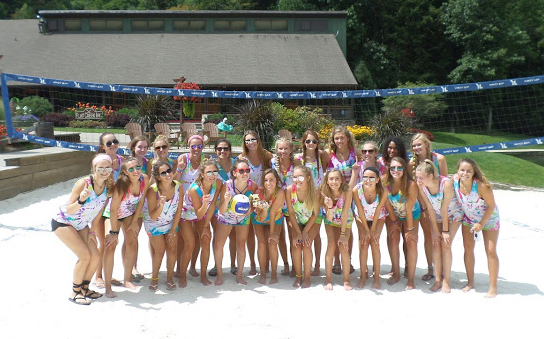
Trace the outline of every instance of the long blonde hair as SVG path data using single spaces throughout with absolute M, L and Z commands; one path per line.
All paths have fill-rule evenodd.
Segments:
M 422 133 L 416 133 L 411 139 L 410 147 L 411 147 L 412 154 L 412 158 L 410 161 L 410 163 L 412 167 L 412 171 L 414 174 L 416 169 L 420 163 L 420 161 L 418 157 L 415 153 L 413 149 L 413 142 L 416 140 L 422 140 L 426 147 L 426 154 L 425 159 L 428 159 L 432 161 L 432 147 L 430 141 L 426 135 Z
M 306 178 L 308 187 L 306 198 L 304 202 L 304 206 L 309 210 L 314 210 L 315 204 L 319 202 L 317 195 L 317 189 L 314 182 L 311 170 L 307 166 L 297 165 L 293 170 L 293 175 L 296 170 L 303 172 Z
M 424 173 L 427 175 L 432 175 L 434 179 L 438 177 L 438 171 L 436 167 L 432 161 L 428 159 L 426 159 L 418 165 L 414 172 L 415 173 L 419 171 Z
M 333 128 L 330 135 L 328 140 L 329 144 L 328 147 L 330 151 L 336 153 L 336 145 L 334 142 L 334 135 L 338 133 L 341 133 L 345 135 L 345 136 L 348 140 L 348 147 L 350 150 L 354 148 L 356 144 L 354 136 L 347 128 L 346 126 L 342 125 L 338 125 Z
M 293 142 L 289 139 L 282 137 L 276 141 L 275 146 L 275 160 L 279 170 L 281 171 L 280 158 L 279 160 L 278 149 L 278 145 L 281 143 L 287 143 L 291 151 L 289 158 L 291 163 L 292 164 L 294 160 L 294 147 Z
M 211 166 L 215 166 L 216 170 L 220 169 L 219 168 L 215 160 L 211 159 L 204 159 L 206 160 L 202 161 L 199 167 L 198 174 L 196 178 L 195 177 L 195 182 L 198 186 L 202 187 L 203 182 L 205 174 L 204 171 L 206 167 Z
M 340 170 L 334 168 L 329 170 L 325 173 L 320 189 L 324 196 L 331 197 L 332 197 L 332 191 L 329 185 L 328 184 L 328 179 L 332 173 L 336 173 L 340 176 L 341 180 L 340 192 L 343 193 L 347 192 L 349 189 L 349 185 L 346 183 L 342 173 Z

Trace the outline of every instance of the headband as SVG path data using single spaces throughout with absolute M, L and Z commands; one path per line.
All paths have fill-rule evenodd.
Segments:
M 102 154 L 95 156 L 92 162 L 93 167 L 94 166 L 100 161 L 105 160 L 111 163 L 112 163 L 112 160 L 110 156 L 106 154 Z
M 204 142 L 204 141 L 203 137 L 197 134 L 194 134 L 196 135 L 192 135 L 188 140 L 187 143 L 190 143 L 191 140 L 196 138 L 202 141 L 203 144 Z
M 375 173 L 378 178 L 380 177 L 379 170 L 375 167 L 368 167 L 363 170 L 363 175 L 365 171 L 369 170 Z

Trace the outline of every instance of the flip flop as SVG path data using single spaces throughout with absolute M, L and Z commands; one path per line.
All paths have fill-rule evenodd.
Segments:
M 422 278 L 423 281 L 429 281 L 434 278 L 436 277 L 432 274 L 428 273 L 422 276 Z
M 165 284 L 167 285 L 167 290 L 173 291 L 173 290 L 177 289 L 177 285 L 174 283 L 169 283 Z
M 122 286 L 122 282 L 116 279 L 112 279 L 111 284 L 114 286 Z
M 131 281 L 136 282 L 140 282 L 143 278 L 143 276 L 138 274 L 132 274 L 131 279 Z
M 334 265 L 333 264 L 332 273 L 333 273 L 337 275 L 340 275 L 342 272 L 341 267 L 339 263 L 338 263 Z
M 237 268 L 236 267 L 232 267 L 230 270 L 230 272 L 234 275 L 238 274 L 237 273 Z
M 217 269 L 218 268 L 214 267 L 209 271 L 208 275 L 211 276 L 217 276 Z
M 350 274 L 354 273 L 355 269 L 354 269 L 353 265 L 350 265 Z

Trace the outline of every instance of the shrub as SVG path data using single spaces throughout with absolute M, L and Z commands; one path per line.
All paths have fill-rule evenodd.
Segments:
M 27 106 L 30 111 L 30 113 L 38 117 L 41 117 L 47 114 L 54 112 L 53 107 L 49 101 L 45 98 L 37 96 L 29 96 L 31 97 L 26 97 L 21 100 L 17 103 L 17 106 L 23 107 Z
M 270 103 L 254 100 L 250 100 L 245 104 L 235 109 L 240 113 L 240 115 L 235 124 L 235 134 L 244 134 L 244 131 L 251 130 L 257 132 L 262 142 L 262 146 L 266 149 L 272 149 L 275 134 L 274 127 L 276 123 L 276 117 Z
M 371 126 L 374 131 L 373 139 L 380 145 L 382 144 L 384 140 L 390 137 L 396 136 L 401 138 L 405 137 L 411 127 L 411 122 L 410 118 L 405 117 L 400 111 L 392 110 L 387 110 L 383 112 L 374 116 L 371 120 Z
M 119 113 L 112 113 L 112 114 L 105 116 L 105 121 L 108 126 L 117 127 L 123 127 L 128 123 L 131 121 L 131 117 L 127 114 Z
M 434 141 L 434 136 L 431 132 L 424 130 L 414 128 L 410 128 L 410 132 L 413 133 L 422 133 L 426 135 L 430 141 Z
M 313 108 L 305 106 L 298 107 L 295 109 L 290 109 L 285 107 L 279 103 L 272 103 L 271 108 L 277 117 L 276 124 L 276 130 L 286 129 L 299 137 L 308 129 L 319 131 L 327 125 L 328 120 L 321 115 L 322 109 L 318 107 Z
M 129 115 L 131 119 L 137 119 L 138 115 L 138 110 L 135 108 L 123 107 L 116 112 L 120 114 L 125 114 Z
M 136 104 L 138 112 L 138 116 L 136 120 L 142 127 L 144 132 L 149 132 L 154 130 L 154 125 L 159 122 L 164 122 L 172 117 L 172 113 L 174 110 L 174 102 L 173 98 L 159 95 L 136 95 Z
M 69 122 L 69 127 L 76 128 L 103 128 L 107 127 L 106 123 L 102 121 L 90 120 L 74 120 Z
M 212 123 L 217 124 L 221 122 L 222 122 L 225 117 L 225 115 L 221 113 L 219 113 L 215 114 L 207 115 L 204 121 L 204 123 Z M 231 115 L 227 115 L 227 124 L 232 125 L 235 123 L 235 120 L 233 116 Z
M 60 113 L 51 113 L 43 116 L 42 120 L 45 122 L 51 122 L 53 123 L 55 127 L 65 127 L 69 126 L 70 121 L 75 119 L 74 118 L 64 114 Z

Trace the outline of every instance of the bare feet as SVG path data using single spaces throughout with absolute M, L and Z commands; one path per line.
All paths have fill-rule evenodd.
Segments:
M 258 281 L 259 284 L 266 285 L 266 276 L 261 274 L 261 275 Z
M 253 264 L 250 268 L 249 273 L 248 271 L 249 275 L 256 275 L 257 273 L 256 266 L 254 265 Z
M 287 262 L 285 265 L 284 263 L 284 268 L 281 272 L 281 275 L 286 276 L 290 274 L 289 265 Z
M 175 270 L 177 271 L 174 271 L 173 276 L 173 278 L 177 279 L 178 277 L 179 279 L 180 275 L 179 271 Z
M 366 279 L 360 279 L 358 284 L 356 286 L 357 288 L 362 289 L 364 288 L 366 283 Z
M 184 278 L 180 278 L 179 281 L 179 287 L 181 288 L 185 288 L 187 286 L 187 282 L 186 277 Z
M 381 284 L 379 276 L 377 277 L 379 278 L 375 278 L 373 283 L 372 288 L 377 289 L 381 289 Z
M 450 293 L 451 291 L 451 289 L 449 283 L 444 282 L 442 286 L 442 293 Z
M 101 288 L 105 288 L 105 283 L 103 279 L 101 278 L 97 278 L 94 283 L 96 287 Z
M 294 284 L 293 282 L 293 287 L 297 288 L 301 287 L 302 278 L 301 277 L 297 277 L 295 280 Z
M 290 277 L 294 277 L 296 276 L 296 272 L 294 268 L 292 268 L 289 275 Z
M 350 283 L 351 282 L 344 282 L 344 289 L 347 291 L 351 291 L 353 288 Z
M 203 277 L 201 277 L 201 282 L 204 286 L 208 286 L 212 285 L 212 282 L 205 276 Z
M 238 284 L 247 285 L 247 281 L 244 280 L 241 276 L 237 276 L 236 280 Z
M 306 276 L 301 286 L 303 288 L 307 288 L 311 287 L 311 284 L 309 276 L 307 279 Z
M 327 283 L 324 285 L 324 289 L 330 291 L 334 290 L 333 289 L 332 283 Z
M 408 272 L 406 267 L 403 273 L 403 278 L 408 278 Z
M 416 288 L 414 284 L 407 284 L 406 288 L 404 289 L 408 291 L 409 290 L 417 289 Z
M 400 280 L 400 277 L 393 274 L 392 276 L 391 274 L 391 277 L 387 279 L 387 284 L 391 286 L 392 285 L 394 285 L 396 283 Z
M 437 280 L 431 288 L 428 289 L 431 290 L 429 291 L 436 292 L 441 289 L 442 285 L 442 283 L 438 281 Z
M 191 269 L 187 272 L 189 272 L 191 276 L 196 277 L 198 277 L 199 274 L 198 273 L 194 267 L 193 268 L 189 268 Z
M 272 276 L 269 282 L 270 285 L 275 284 L 279 283 L 278 282 L 277 276 Z
M 497 289 L 496 287 L 490 287 L 490 289 L 489 289 L 487 294 L 486 294 L 485 298 L 495 298 L 497 295 L 498 294 Z
M 473 285 L 471 284 L 466 283 L 468 284 L 466 285 L 462 288 L 462 291 L 466 293 L 466 292 L 470 291 L 473 287 Z
M 114 290 L 108 289 L 107 288 L 105 294 L 107 298 L 116 298 L 117 296 L 115 292 L 112 291 Z
M 152 280 L 149 286 L 149 290 L 152 291 L 157 291 L 158 289 L 158 280 Z
M 311 276 L 320 276 L 321 274 L 320 268 L 319 266 L 315 266 L 314 270 L 311 272 Z
M 125 281 L 124 286 L 129 289 L 132 290 L 136 290 L 137 288 L 137 286 L 133 284 L 133 283 L 129 281 Z
M 223 283 L 222 276 L 221 278 L 217 278 L 214 283 L 215 286 L 221 286 Z

